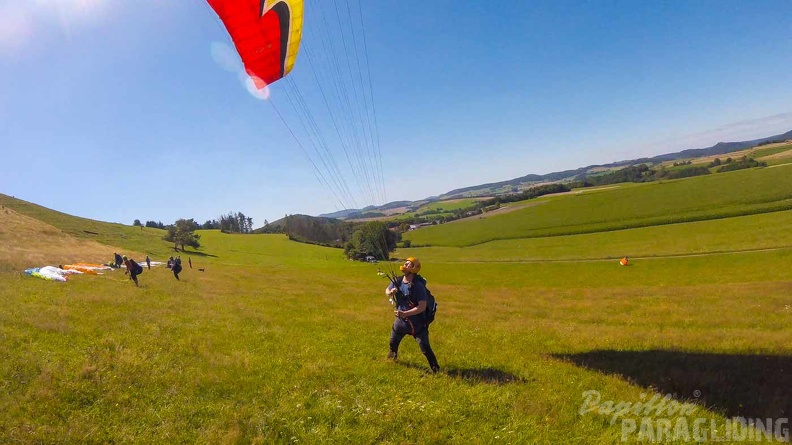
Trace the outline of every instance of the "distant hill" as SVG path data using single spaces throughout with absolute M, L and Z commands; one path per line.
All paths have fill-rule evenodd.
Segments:
M 579 179 L 603 170 L 639 164 L 655 164 L 668 161 L 724 154 L 746 149 L 762 144 L 773 142 L 781 142 L 792 139 L 792 130 L 783 134 L 748 141 L 732 142 L 720 142 L 708 148 L 690 149 L 651 157 L 620 161 L 608 164 L 592 165 L 575 169 L 549 173 L 544 175 L 530 174 L 509 180 L 492 183 L 481 184 L 452 190 L 441 195 L 413 202 L 409 201 L 397 201 L 380 206 L 369 206 L 363 209 L 350 209 L 319 216 L 334 218 L 345 218 L 367 212 L 378 212 L 397 207 L 415 207 L 420 204 L 441 200 L 466 197 L 493 196 L 516 192 L 529 186 L 542 183 Z
M 402 207 L 409 206 L 414 202 L 411 201 L 395 201 L 379 206 L 368 206 L 362 209 L 347 209 L 331 213 L 319 215 L 319 217 L 334 218 L 342 219 L 350 217 L 352 215 L 369 212 L 380 212 Z
M 307 215 L 296 214 L 287 216 L 253 231 L 257 234 L 266 233 L 283 233 L 288 234 L 290 238 L 299 241 L 338 247 L 342 247 L 343 242 L 350 236 L 352 224 L 335 218 L 323 217 L 314 217 Z
M 568 170 L 541 175 L 531 174 L 510 180 L 467 187 L 453 190 L 440 196 L 441 200 L 461 196 L 471 196 L 469 193 L 484 189 L 490 194 L 492 189 L 536 183 L 557 181 L 576 178 L 589 173 L 593 170 L 628 166 L 643 163 L 649 163 L 654 164 L 667 161 L 724 154 L 753 147 L 760 144 L 770 142 L 781 142 L 792 138 L 792 131 L 782 134 L 749 141 L 733 142 L 720 142 L 708 148 L 692 149 L 651 157 L 620 161 L 608 164 L 591 165 L 573 170 Z

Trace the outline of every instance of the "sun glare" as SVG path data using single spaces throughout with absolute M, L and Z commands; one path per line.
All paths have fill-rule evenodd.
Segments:
M 210 45 L 210 53 L 212 58 L 218 66 L 226 71 L 235 73 L 242 71 L 242 64 L 237 52 L 226 43 L 214 41 Z
M 267 84 L 259 78 L 249 76 L 246 72 L 236 50 L 224 42 L 219 42 L 215 41 L 210 44 L 210 54 L 214 62 L 222 69 L 226 71 L 236 73 L 240 82 L 250 95 L 259 100 L 267 100 L 270 96 L 270 91 Z
M 19 50 L 40 34 L 49 34 L 45 32 L 52 28 L 53 22 L 57 23 L 62 32 L 69 34 L 75 31 L 79 26 L 99 20 L 107 9 L 105 0 L 41 0 L 25 1 L 18 1 L 0 2 L 0 53 L 11 53 Z
M 105 7 L 106 0 L 37 0 L 35 3 L 36 15 L 48 15 L 53 13 L 57 14 L 60 20 L 68 25 L 73 25 L 99 18 Z
M 242 74 L 245 78 L 245 86 L 249 93 L 254 97 L 260 100 L 267 100 L 270 96 L 270 92 L 269 88 L 261 79 L 255 78 L 250 77 L 243 73 Z M 257 85 L 265 85 L 260 90 Z

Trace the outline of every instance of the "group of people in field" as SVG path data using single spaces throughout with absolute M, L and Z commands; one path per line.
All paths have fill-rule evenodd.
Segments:
M 123 263 L 126 270 L 124 275 L 129 275 L 131 280 L 135 283 L 136 286 L 139 286 L 138 276 L 143 273 L 143 267 L 133 259 L 129 258 L 125 255 L 121 255 L 115 251 L 114 256 L 114 261 L 115 267 L 120 268 Z M 179 275 L 182 270 L 181 260 L 180 256 L 174 258 L 172 255 L 167 262 L 167 267 L 173 272 L 174 276 L 177 280 L 180 280 Z M 151 270 L 151 262 L 150 257 L 146 254 L 145 262 L 148 269 Z M 188 257 L 189 268 L 192 268 L 191 257 Z
M 395 302 L 394 314 L 396 318 L 392 326 L 389 344 L 388 358 L 395 361 L 398 359 L 398 350 L 401 342 L 405 336 L 410 335 L 416 340 L 421 351 L 426 358 L 430 368 L 433 373 L 439 372 L 440 368 L 436 357 L 431 347 L 429 339 L 429 322 L 424 315 L 427 310 L 427 297 L 426 280 L 418 274 L 421 268 L 420 260 L 410 257 L 399 268 L 403 275 L 388 286 L 385 290 L 386 295 Z M 139 287 L 138 275 L 143 274 L 143 267 L 134 260 L 126 256 L 115 253 L 115 262 L 118 268 L 123 263 L 130 278 Z M 175 257 L 171 256 L 167 262 L 167 267 L 170 268 L 175 278 L 179 281 L 179 275 L 183 269 L 180 256 Z M 621 265 L 628 265 L 628 259 L 626 256 L 619 261 Z M 151 269 L 151 260 L 147 255 L 145 260 L 147 267 Z M 192 268 L 191 258 L 188 256 L 188 265 Z
M 404 274 L 385 289 L 385 294 L 395 302 L 394 314 L 396 318 L 392 326 L 389 344 L 388 358 L 397 361 L 399 346 L 404 337 L 408 335 L 414 337 L 421 351 L 427 359 L 430 369 L 435 373 L 440 370 L 439 364 L 430 344 L 429 337 L 429 322 L 424 315 L 427 310 L 427 297 L 426 280 L 418 274 L 421 268 L 421 262 L 416 258 L 408 258 L 399 269 Z M 139 286 L 138 276 L 143 273 L 143 267 L 133 259 L 114 252 L 115 262 L 118 268 L 122 264 L 127 268 L 125 272 L 135 284 Z M 175 257 L 171 256 L 166 263 L 171 270 L 178 281 L 179 275 L 183 269 L 180 256 Z M 145 262 L 150 271 L 151 265 L 151 259 L 146 255 Z M 188 256 L 188 265 L 192 268 L 191 258 Z

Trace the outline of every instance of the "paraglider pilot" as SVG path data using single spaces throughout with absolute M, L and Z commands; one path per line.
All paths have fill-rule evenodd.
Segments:
M 428 327 L 422 314 L 426 310 L 427 296 L 425 287 L 421 280 L 414 279 L 421 268 L 420 260 L 414 258 L 409 258 L 399 269 L 405 274 L 398 283 L 398 287 L 392 282 L 385 291 L 387 296 L 396 300 L 396 308 L 394 312 L 396 319 L 393 324 L 389 345 L 390 349 L 388 357 L 393 360 L 397 359 L 399 345 L 404 336 L 409 335 L 413 336 L 417 342 L 421 351 L 427 359 L 432 372 L 439 372 L 439 365 L 430 345 Z
M 126 269 L 125 274 L 129 274 L 131 279 L 133 280 L 136 286 L 139 286 L 137 275 L 139 275 L 143 270 L 141 266 L 133 260 L 128 258 L 125 254 L 122 258 Z

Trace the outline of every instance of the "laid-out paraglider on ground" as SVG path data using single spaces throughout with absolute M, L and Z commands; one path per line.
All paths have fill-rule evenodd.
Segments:
M 85 263 L 81 263 L 53 266 L 45 266 L 28 268 L 24 272 L 25 275 L 42 279 L 49 281 L 64 282 L 68 281 L 67 277 L 71 275 L 101 275 L 109 271 L 117 269 L 109 264 Z M 164 264 L 163 262 L 151 261 L 149 265 L 155 267 Z M 122 263 L 121 268 L 126 268 Z

